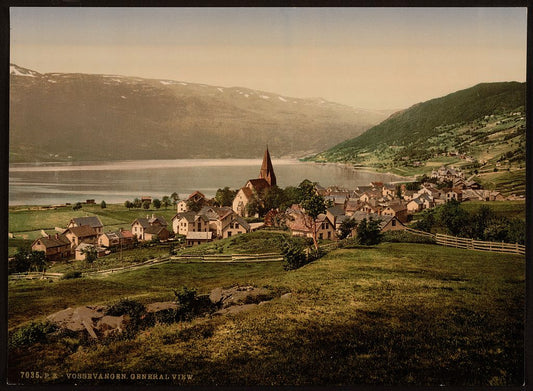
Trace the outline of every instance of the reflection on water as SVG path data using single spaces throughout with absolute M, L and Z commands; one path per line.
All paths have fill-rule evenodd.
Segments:
M 177 191 L 182 199 L 197 189 L 209 197 L 213 197 L 217 189 L 227 186 L 233 189 L 243 186 L 247 179 L 258 177 L 261 159 L 181 159 L 175 160 L 120 161 L 119 162 L 48 164 L 37 165 L 27 164 L 13 164 L 10 168 L 9 205 L 20 205 L 24 204 L 43 205 L 82 201 L 89 199 L 104 200 L 109 203 L 123 202 L 146 194 L 158 199 Z M 329 165 L 301 162 L 294 160 L 272 160 L 279 187 L 296 186 L 305 178 L 325 186 L 338 185 L 350 188 L 360 185 L 366 185 L 373 181 L 391 182 L 401 180 L 399 176 L 362 171 L 338 165 Z

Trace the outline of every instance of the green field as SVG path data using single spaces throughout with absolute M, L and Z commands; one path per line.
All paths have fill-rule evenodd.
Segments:
M 525 221 L 526 217 L 526 206 L 525 201 L 516 201 L 468 201 L 461 203 L 461 207 L 469 212 L 475 212 L 482 206 L 488 206 L 493 211 L 495 215 L 503 217 L 512 218 L 519 218 Z
M 277 298 L 247 312 L 168 325 L 158 325 L 138 334 L 134 339 L 84 343 L 82 339 L 56 340 L 10 351 L 9 375 L 16 377 L 19 370 L 30 369 L 59 373 L 76 372 L 172 373 L 193 374 L 190 384 L 219 385 L 400 384 L 425 385 L 522 385 L 525 278 L 524 257 L 446 248 L 433 245 L 394 243 L 384 243 L 376 247 L 335 250 L 316 262 L 294 271 L 284 271 L 280 263 L 248 264 L 165 264 L 118 274 L 103 278 L 68 280 L 54 282 L 24 281 L 9 283 L 9 329 L 16 328 L 25 323 L 69 306 L 115 302 L 122 297 L 135 298 L 144 302 L 172 299 L 172 289 L 184 285 L 205 293 L 218 286 L 249 285 L 267 287 L 278 294 L 292 292 L 290 299 Z
M 75 211 L 70 208 L 62 208 L 54 210 L 31 210 L 27 208 L 15 207 L 9 207 L 9 218 L 8 231 L 14 233 L 27 233 L 42 229 L 47 230 L 52 230 L 56 227 L 66 227 L 70 220 L 75 217 L 98 216 L 103 223 L 105 231 L 117 229 L 121 227 L 125 229 L 129 229 L 132 223 L 136 218 L 145 217 L 152 214 L 156 214 L 165 218 L 169 224 L 171 219 L 176 213 L 175 208 L 171 207 L 167 209 L 133 209 L 129 210 L 120 204 L 108 204 L 107 208 L 103 209 L 98 205 L 83 205 L 82 209 Z

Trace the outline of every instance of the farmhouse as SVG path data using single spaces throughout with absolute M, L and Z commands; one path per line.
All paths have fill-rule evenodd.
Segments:
M 212 241 L 212 232 L 189 232 L 186 237 L 186 242 L 187 246 L 191 246 L 198 245 L 211 241 Z
M 58 261 L 64 259 L 68 259 L 71 255 L 71 244 L 68 238 L 64 235 L 56 233 L 55 235 L 50 235 L 36 239 L 31 245 L 32 251 L 41 251 L 45 252 L 45 256 L 47 260 L 52 261 Z
M 368 222 L 370 219 L 379 221 L 379 225 L 381 232 L 384 232 L 394 230 L 403 230 L 406 228 L 405 225 L 394 216 L 381 215 L 373 214 L 369 214 L 361 212 L 357 212 L 351 217 L 359 224 L 365 218 Z
M 96 216 L 89 216 L 87 217 L 80 217 L 71 219 L 67 226 L 67 228 L 79 227 L 84 226 L 89 226 L 93 228 L 98 234 L 102 234 L 103 232 L 103 225 L 99 218 Z
M 162 217 L 152 214 L 152 217 L 148 216 L 145 218 L 138 218 L 131 224 L 132 228 L 132 233 L 136 236 L 139 241 L 144 241 L 151 240 L 153 236 L 153 229 L 148 233 L 149 239 L 145 236 L 145 230 L 152 226 L 165 227 L 166 229 L 167 224 L 166 220 Z
M 97 243 L 98 237 L 97 231 L 90 226 L 84 225 L 83 226 L 68 228 L 63 233 L 67 238 L 70 242 L 73 249 L 77 247 L 81 243 L 93 244 L 93 245 Z

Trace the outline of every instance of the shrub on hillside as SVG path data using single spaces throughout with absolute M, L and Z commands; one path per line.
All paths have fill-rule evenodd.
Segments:
M 310 262 L 304 250 L 304 246 L 299 242 L 288 238 L 285 242 L 282 248 L 282 253 L 284 261 L 284 270 L 294 270 L 299 268 Z
M 174 293 L 178 307 L 176 314 L 176 321 L 186 321 L 198 316 L 215 311 L 217 309 L 216 305 L 211 302 L 208 295 L 198 295 L 196 290 L 184 286 L 179 290 L 174 289 Z
M 45 342 L 47 339 L 47 335 L 57 330 L 56 326 L 49 322 L 33 322 L 17 330 L 13 333 L 10 339 L 9 343 L 11 347 L 18 347 L 30 345 L 34 344 L 38 342 Z

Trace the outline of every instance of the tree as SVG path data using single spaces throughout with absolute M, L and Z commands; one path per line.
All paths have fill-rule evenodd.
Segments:
M 31 271 L 44 271 L 47 266 L 47 262 L 46 257 L 44 252 L 40 251 L 33 251 L 22 248 L 19 248 L 11 261 L 9 261 L 8 268 L 8 274 L 17 273 Z
M 157 209 L 159 209 L 160 208 L 162 203 L 161 202 L 159 199 L 154 199 L 153 202 L 154 207 Z
M 176 205 L 179 200 L 180 199 L 178 194 L 175 192 L 173 192 L 170 196 L 173 205 Z
M 293 239 L 288 239 L 290 240 L 285 241 L 282 248 L 282 253 L 284 261 L 284 270 L 294 270 L 299 268 L 307 263 L 307 258 L 302 245 Z
M 279 209 L 282 205 L 286 203 L 286 196 L 284 191 L 280 188 L 276 186 L 272 186 L 265 191 L 263 199 L 264 203 L 264 214 L 273 209 Z
M 72 208 L 75 212 L 76 211 L 82 208 L 82 206 L 81 202 L 77 202 Z
M 133 207 L 133 203 L 128 200 L 124 202 L 124 206 L 128 209 L 131 209 Z
M 93 246 L 92 246 L 82 250 L 83 255 L 84 253 L 85 255 L 85 261 L 90 264 L 92 264 L 97 258 L 97 252 L 95 247 Z
M 216 193 L 215 198 L 216 202 L 221 206 L 232 206 L 233 200 L 235 197 L 237 193 L 237 191 L 233 191 L 228 187 L 227 186 L 222 189 L 219 188 Z
M 400 184 L 399 184 L 397 185 L 396 186 L 396 197 L 400 199 L 400 201 L 403 197 L 402 196 L 402 189 Z
M 142 203 L 142 207 L 145 209 L 149 209 L 150 207 L 151 202 L 147 200 Z
M 437 213 L 437 219 L 442 226 L 446 227 L 448 233 L 452 235 L 459 236 L 468 227 L 470 222 L 469 215 L 465 210 L 461 207 L 459 202 L 455 200 L 452 200 L 441 206 Z
M 326 202 L 324 198 L 313 191 L 311 192 L 305 189 L 302 189 L 302 194 L 305 198 L 302 199 L 301 205 L 304 210 L 305 215 L 304 218 L 304 224 L 307 228 L 311 230 L 312 234 L 313 241 L 315 249 L 318 253 L 318 246 L 317 235 L 319 227 L 317 220 L 318 216 L 326 211 Z
M 104 209 L 108 206 L 107 205 L 105 201 L 103 199 L 100 205 L 101 208 Z
M 165 209 L 172 204 L 171 199 L 169 196 L 163 196 L 162 199 L 162 204 Z
M 187 207 L 189 211 L 198 212 L 204 205 L 204 200 L 202 199 L 198 199 L 200 200 L 196 201 L 193 199 L 189 199 L 187 202 Z
M 133 207 L 136 208 L 140 208 L 142 205 L 142 203 L 140 199 L 139 198 L 135 198 L 133 201 Z
M 284 189 L 284 201 L 280 206 L 280 210 L 285 210 L 294 204 L 298 204 L 301 200 L 301 195 L 300 190 L 296 187 L 293 186 L 289 186 Z
M 364 218 L 357 226 L 357 239 L 359 244 L 366 245 L 376 245 L 380 243 L 382 238 L 381 230 L 379 226 L 381 220 L 375 220 L 370 217 L 368 221 Z
M 427 209 L 418 215 L 418 220 L 413 224 L 413 228 L 427 232 L 431 232 L 432 227 L 434 226 L 436 222 L 435 217 L 435 210 L 431 209 Z
M 340 226 L 339 231 L 339 235 L 338 235 L 341 240 L 346 238 L 352 233 L 353 229 L 357 227 L 357 222 L 352 218 L 348 219 L 343 220 Z

